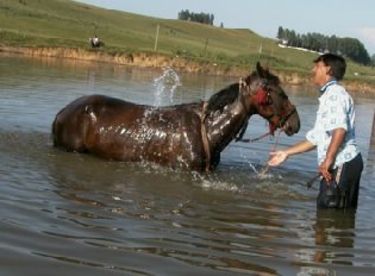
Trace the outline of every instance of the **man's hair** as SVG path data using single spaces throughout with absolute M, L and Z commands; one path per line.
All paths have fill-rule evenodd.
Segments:
M 342 80 L 345 74 L 346 68 L 346 62 L 344 58 L 334 54 L 329 53 L 321 55 L 316 59 L 315 58 L 314 63 L 317 63 L 321 61 L 327 66 L 330 66 L 330 69 L 329 74 L 337 80 Z

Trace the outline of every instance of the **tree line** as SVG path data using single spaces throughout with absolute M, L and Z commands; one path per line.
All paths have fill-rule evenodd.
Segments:
M 203 13 L 204 12 L 197 13 L 191 12 L 188 10 L 181 10 L 178 14 L 178 19 L 181 20 L 192 21 L 204 24 L 213 25 L 214 17 L 214 15 L 213 14 Z
M 320 52 L 329 52 L 338 54 L 349 58 L 356 62 L 366 65 L 371 65 L 371 59 L 365 47 L 358 39 L 346 37 L 347 38 L 341 38 L 334 35 L 328 36 L 318 33 L 313 33 L 301 34 L 297 33 L 293 30 L 285 29 L 280 26 L 277 33 L 277 38 L 284 44 L 289 46 L 300 47 L 302 48 Z

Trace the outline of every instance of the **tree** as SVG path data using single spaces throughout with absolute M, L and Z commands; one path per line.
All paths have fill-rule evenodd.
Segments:
M 214 15 L 212 14 L 211 13 L 210 18 L 209 24 L 212 25 L 213 25 L 214 19 Z
M 375 55 L 374 53 L 371 57 L 371 64 L 374 68 L 375 64 Z
M 280 40 L 285 39 L 284 34 L 284 28 L 283 30 L 282 26 L 279 26 L 277 34 L 277 38 Z
M 191 12 L 188 10 L 182 10 L 178 13 L 178 17 L 176 17 L 180 20 L 183 20 L 192 21 L 204 24 L 213 25 L 214 20 L 214 16 L 213 14 L 203 13 L 204 12 L 197 13 Z
M 331 35 L 333 36 L 329 37 L 327 44 L 328 44 L 328 47 L 327 48 L 331 51 L 329 52 L 336 53 L 337 55 L 338 51 L 338 40 L 336 36 L 335 35 Z
M 297 46 L 297 38 L 296 34 L 294 30 L 293 30 L 289 32 L 289 37 L 288 42 L 289 40 L 289 45 L 293 46 Z
M 321 52 L 329 52 L 339 54 L 348 57 L 354 61 L 365 65 L 369 65 L 373 63 L 373 59 L 369 55 L 363 44 L 357 39 L 353 38 L 341 38 L 334 36 L 326 36 L 319 33 L 315 33 L 299 34 L 292 30 L 287 29 L 280 26 L 278 29 L 277 38 L 287 41 L 287 45 L 292 46 L 300 47 L 311 50 Z

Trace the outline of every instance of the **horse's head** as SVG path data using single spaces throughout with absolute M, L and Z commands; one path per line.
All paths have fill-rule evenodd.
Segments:
M 269 122 L 271 134 L 278 128 L 283 129 L 286 134 L 290 136 L 298 132 L 300 128 L 300 121 L 299 116 L 295 107 L 289 100 L 283 89 L 281 87 L 278 77 L 270 73 L 268 69 L 264 69 L 258 61 L 256 68 L 256 71 L 252 72 L 244 81 L 240 81 L 240 92 L 245 100 L 245 104 L 250 108 L 255 109 L 257 113 Z

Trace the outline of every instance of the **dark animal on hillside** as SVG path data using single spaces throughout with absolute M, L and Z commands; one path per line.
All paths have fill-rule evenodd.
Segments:
M 233 139 L 241 139 L 246 129 L 249 118 L 254 114 L 258 114 L 269 122 L 271 134 L 279 127 L 289 136 L 299 131 L 300 125 L 299 117 L 296 109 L 280 86 L 280 82 L 277 77 L 261 67 L 258 62 L 257 69 L 244 79 L 237 83 L 232 84 L 215 94 L 207 101 L 163 107 L 155 107 L 137 104 L 101 95 L 84 96 L 67 105 L 57 114 L 52 126 L 53 142 L 54 146 L 70 151 L 87 152 L 106 159 L 136 162 L 144 161 L 151 162 L 174 168 L 180 167 L 198 171 L 209 171 L 214 169 L 220 161 L 220 154 Z

